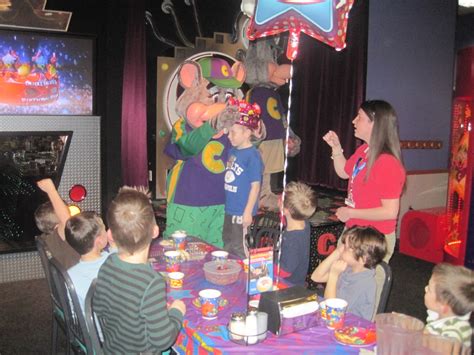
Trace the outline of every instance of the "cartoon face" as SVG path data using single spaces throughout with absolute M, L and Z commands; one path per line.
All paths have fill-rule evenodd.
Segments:
M 245 77 L 245 69 L 237 62 L 231 67 L 223 58 L 207 57 L 199 60 L 198 63 L 191 61 L 184 62 L 181 67 L 179 73 L 180 84 L 185 89 L 183 93 L 177 101 L 176 108 L 177 114 L 181 117 L 185 117 L 188 123 L 194 128 L 200 127 L 205 122 L 216 117 L 225 110 L 227 99 L 238 96 L 240 91 L 239 89 Z

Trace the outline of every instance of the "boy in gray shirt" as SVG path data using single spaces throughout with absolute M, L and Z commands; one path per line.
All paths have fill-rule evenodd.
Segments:
M 348 306 L 347 311 L 370 321 L 374 312 L 376 293 L 375 268 L 377 264 L 381 262 L 387 251 L 387 245 L 384 235 L 371 227 L 361 227 L 355 226 L 346 230 L 341 237 L 342 242 L 333 253 L 326 258 L 315 270 L 311 277 L 314 282 L 327 282 L 324 295 L 325 298 L 342 298 L 348 302 Z

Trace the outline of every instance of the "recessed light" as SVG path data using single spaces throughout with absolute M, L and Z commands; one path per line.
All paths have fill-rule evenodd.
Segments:
M 474 0 L 459 0 L 458 2 L 459 6 L 466 7 L 474 7 Z

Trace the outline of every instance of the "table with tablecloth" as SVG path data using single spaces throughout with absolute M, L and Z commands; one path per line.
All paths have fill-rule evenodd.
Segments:
M 200 354 L 213 353 L 218 354 L 241 353 L 268 353 L 272 351 L 281 354 L 289 353 L 310 354 L 318 353 L 325 354 L 358 354 L 360 349 L 340 344 L 335 339 L 332 331 L 321 325 L 295 333 L 288 334 L 283 336 L 277 336 L 268 331 L 267 339 L 257 345 L 243 346 L 231 342 L 228 337 L 227 326 L 232 312 L 246 311 L 247 306 L 246 282 L 247 284 L 246 274 L 242 269 L 238 281 L 230 285 L 222 286 L 216 285 L 206 280 L 203 269 L 204 263 L 212 259 L 209 251 L 205 258 L 199 261 L 186 261 L 181 264 L 181 271 L 185 274 L 183 287 L 179 289 L 168 288 L 168 303 L 179 298 L 186 304 L 187 310 L 181 331 L 173 348 L 180 354 Z M 199 291 L 207 288 L 216 289 L 222 292 L 222 296 L 228 303 L 221 308 L 216 319 L 212 320 L 206 320 L 202 318 L 200 310 L 193 304 L 193 300 L 197 298 Z M 156 271 L 165 271 L 165 264 L 163 256 L 163 248 L 157 239 L 150 249 L 150 257 L 154 259 L 153 266 Z M 374 327 L 374 324 L 348 313 L 344 324 L 353 326 Z M 200 239 L 192 238 L 195 242 Z

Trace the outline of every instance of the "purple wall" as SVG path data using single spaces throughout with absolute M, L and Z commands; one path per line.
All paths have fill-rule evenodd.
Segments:
M 369 16 L 368 57 L 366 99 L 382 98 L 388 101 L 398 110 L 401 140 L 442 140 L 444 146 L 439 150 L 403 150 L 403 157 L 407 170 L 447 169 L 448 166 L 453 76 L 454 69 L 455 35 L 457 0 L 414 0 L 410 1 L 377 0 L 370 1 Z

